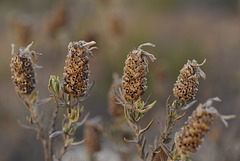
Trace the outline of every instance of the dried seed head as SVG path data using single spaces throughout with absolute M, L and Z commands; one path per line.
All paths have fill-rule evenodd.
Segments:
M 68 52 L 66 61 L 66 65 L 64 68 L 64 80 L 63 84 L 64 92 L 65 92 L 75 97 L 84 97 L 89 87 L 89 77 L 90 73 L 89 68 L 89 55 L 92 55 L 91 49 L 96 49 L 96 47 L 91 47 L 91 46 L 96 44 L 96 42 L 92 41 L 90 42 L 81 41 L 77 42 L 70 42 L 68 46 Z
M 129 53 L 125 62 L 124 73 L 123 72 L 122 83 L 123 94 L 126 100 L 134 100 L 138 99 L 141 95 L 145 93 L 145 91 L 147 88 L 146 83 L 147 85 L 147 80 L 146 76 L 148 71 L 148 66 L 147 55 L 153 62 L 156 58 L 153 55 L 147 52 L 142 50 L 141 47 L 146 45 L 155 47 L 154 46 L 154 45 L 150 43 L 146 43 L 139 46 L 137 50 L 133 50 L 130 54 Z
M 13 58 L 12 56 L 10 67 L 11 67 L 12 77 L 14 83 L 17 91 L 22 94 L 31 94 L 34 89 L 35 89 L 36 81 L 35 67 L 39 68 L 38 67 L 35 63 L 37 62 L 37 55 L 42 55 L 33 51 L 31 51 L 29 50 L 33 43 L 31 43 L 25 48 L 23 47 L 19 49 L 19 53 L 15 54 L 14 51 L 14 46 L 12 43 L 12 52 Z
M 50 36 L 54 36 L 60 28 L 64 27 L 67 23 L 68 17 L 68 11 L 66 5 L 60 3 L 53 7 L 52 13 L 50 13 L 47 15 L 44 25 L 45 23 L 45 29 L 49 37 Z
M 15 35 L 17 36 L 19 43 L 23 45 L 24 46 L 28 44 L 30 39 L 32 35 L 32 26 L 28 22 L 21 19 L 22 20 L 15 19 L 10 22 L 10 28 L 13 30 Z
M 102 129 L 101 125 L 99 123 L 99 119 L 97 118 L 95 118 L 86 122 L 84 131 L 85 139 L 85 143 L 86 149 L 89 154 L 95 154 L 93 153 L 97 152 L 101 150 L 100 140 L 100 137 Z
M 120 80 L 118 74 L 114 73 L 113 76 L 114 81 L 113 82 L 109 92 L 109 96 L 108 94 L 109 100 L 108 111 L 110 115 L 114 118 L 116 118 L 122 115 L 123 113 L 123 109 L 122 105 L 121 105 L 117 103 L 119 101 L 116 98 L 115 94 L 114 89 L 118 91 L 121 86 L 121 78 Z
M 206 60 L 206 58 L 202 64 L 198 64 L 196 60 L 191 60 L 193 61 L 188 60 L 188 61 L 180 71 L 180 73 L 175 84 L 174 83 L 173 93 L 174 97 L 175 97 L 180 100 L 187 103 L 192 101 L 195 97 L 198 90 L 199 82 L 198 80 L 200 76 L 201 77 L 205 79 L 206 77 L 205 73 L 201 70 L 200 66 L 202 66 L 205 62 Z
M 236 117 L 232 115 L 228 116 L 224 116 L 219 114 L 215 108 L 211 106 L 214 100 L 215 101 L 219 101 L 221 100 L 217 97 L 210 99 L 204 104 L 200 104 L 188 119 L 185 123 L 183 127 L 181 128 L 180 132 L 176 133 L 175 139 L 175 143 L 177 148 L 180 152 L 196 152 L 198 147 L 201 145 L 204 136 L 209 129 L 209 127 L 211 124 L 214 118 L 219 117 L 227 127 L 227 125 L 226 120 Z

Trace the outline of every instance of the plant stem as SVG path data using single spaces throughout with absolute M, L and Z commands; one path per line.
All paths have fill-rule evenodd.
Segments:
M 29 96 L 24 96 L 19 93 L 17 93 L 19 97 L 22 101 L 26 107 L 29 111 L 31 115 L 31 118 L 33 123 L 37 128 L 37 139 L 40 139 L 43 147 L 44 153 L 44 155 L 45 161 L 51 161 L 51 157 L 49 153 L 48 145 L 48 141 L 47 143 L 45 136 L 44 138 L 43 128 L 43 125 L 41 121 L 41 118 L 37 115 L 36 110 L 37 106 L 36 108 L 35 104 L 31 103 L 30 99 L 29 101 Z
M 137 147 L 139 156 L 142 161 L 145 161 L 145 157 L 144 150 L 143 140 L 140 135 L 142 134 L 139 134 L 139 127 L 137 123 L 132 123 L 134 122 L 130 121 L 128 110 L 126 106 L 124 106 L 124 110 L 125 116 L 127 120 L 127 121 L 134 133 L 136 137 L 136 138 L 135 142 Z
M 54 114 L 53 112 L 52 120 L 50 125 L 49 134 L 50 136 L 56 129 L 55 128 L 56 124 L 56 120 L 59 108 L 57 105 L 55 108 Z M 48 146 L 49 150 L 48 148 L 49 151 L 50 161 L 52 161 L 53 152 L 54 148 L 53 150 L 54 146 L 53 148 L 53 142 L 54 138 L 50 139 L 49 140 Z

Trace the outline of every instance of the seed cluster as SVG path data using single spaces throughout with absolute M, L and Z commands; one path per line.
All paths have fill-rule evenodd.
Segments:
M 177 148 L 182 151 L 185 152 L 189 151 L 190 152 L 196 152 L 198 147 L 201 145 L 202 141 L 202 139 L 207 131 L 208 131 L 213 119 L 214 118 L 212 113 L 207 110 L 203 108 L 202 104 L 201 103 L 188 119 L 185 123 L 180 132 L 177 134 L 176 143 Z
M 97 44 L 93 41 L 88 43 L 84 41 L 80 41 L 78 42 L 70 42 L 68 46 L 68 52 L 66 61 L 66 65 L 64 68 L 64 80 L 63 84 L 64 88 L 64 92 L 70 94 L 75 97 L 82 97 L 87 94 L 86 93 L 89 87 L 89 77 L 90 73 L 89 68 L 89 55 L 93 54 L 92 53 L 91 50 L 96 48 L 97 47 L 88 48 L 91 46 Z
M 32 92 L 35 89 L 36 81 L 35 75 L 36 77 L 35 70 L 35 65 L 32 57 L 30 56 L 40 55 L 34 51 L 29 51 L 29 49 L 32 45 L 32 42 L 28 47 L 19 49 L 19 53 L 15 54 L 14 51 L 14 45 L 12 45 L 12 55 L 14 55 L 11 60 L 11 64 L 10 65 L 12 74 L 12 78 L 15 85 L 17 91 L 22 94 L 31 94 Z M 36 57 L 34 57 L 35 59 L 36 61 Z
M 175 84 L 174 83 L 173 93 L 174 97 L 175 97 L 180 100 L 187 103 L 194 99 L 198 90 L 199 83 L 198 79 L 200 78 L 198 77 L 203 77 L 205 80 L 206 76 L 205 73 L 201 70 L 200 66 L 204 64 L 205 63 L 205 59 L 204 62 L 202 64 L 198 64 L 196 60 L 191 60 L 193 61 L 188 60 L 188 61 L 180 71 L 180 73 Z
M 126 100 L 135 100 L 139 98 L 140 96 L 144 94 L 147 88 L 147 80 L 146 76 L 148 71 L 148 62 L 146 56 L 149 56 L 153 62 L 156 58 L 153 55 L 146 52 L 141 49 L 140 47 L 144 45 L 140 45 L 137 50 L 133 50 L 130 54 L 129 53 L 125 62 L 124 73 L 123 72 L 122 83 L 123 94 Z M 151 44 L 151 46 L 155 46 L 153 45 Z

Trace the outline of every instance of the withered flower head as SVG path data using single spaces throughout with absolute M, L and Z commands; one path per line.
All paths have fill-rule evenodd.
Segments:
M 114 79 L 109 92 L 108 97 L 109 101 L 108 110 L 109 114 L 114 118 L 121 116 L 123 113 L 123 109 L 122 105 L 118 104 L 118 101 L 115 95 L 114 89 L 118 91 L 121 86 L 121 78 L 120 80 L 118 74 L 114 73 L 113 75 L 113 79 Z
M 151 61 L 154 61 L 156 58 L 151 54 L 141 49 L 141 47 L 146 46 L 154 46 L 152 47 L 156 46 L 150 43 L 146 43 L 141 45 L 136 49 L 138 50 L 134 50 L 129 54 L 128 55 L 125 64 L 124 71 L 122 79 L 122 84 L 123 94 L 126 100 L 135 100 L 145 93 L 145 91 L 147 88 L 146 83 L 147 85 L 147 80 L 146 76 L 148 71 L 148 63 L 147 56 L 150 57 Z
M 85 142 L 86 149 L 89 154 L 93 154 L 101 150 L 100 138 L 102 130 L 102 125 L 101 127 L 99 120 L 100 122 L 99 117 L 92 119 L 86 122 L 84 130 Z
M 183 127 L 181 128 L 180 132 L 176 133 L 175 139 L 175 143 L 177 148 L 180 152 L 196 152 L 198 147 L 201 145 L 204 136 L 209 129 L 213 119 L 217 117 L 221 119 L 226 126 L 227 126 L 227 124 L 226 120 L 231 119 L 235 117 L 234 115 L 224 116 L 225 115 L 220 115 L 217 110 L 213 107 L 211 106 L 214 100 L 215 101 L 219 101 L 221 100 L 217 97 L 210 99 L 204 104 L 200 104 L 188 119 L 185 123 Z
M 201 66 L 205 63 L 206 59 L 205 59 L 203 63 L 199 64 L 198 64 L 196 60 L 191 60 L 193 61 L 188 60 L 188 61 L 180 71 L 180 73 L 175 84 L 174 83 L 173 93 L 174 97 L 175 97 L 180 100 L 187 103 L 191 102 L 195 97 L 198 90 L 199 82 L 198 80 L 200 76 L 201 77 L 205 79 L 206 77 L 205 73 L 201 70 L 200 66 Z
M 90 42 L 80 41 L 78 42 L 70 42 L 68 46 L 68 52 L 66 61 L 66 65 L 64 68 L 64 80 L 63 84 L 64 92 L 68 93 L 74 97 L 83 97 L 86 93 L 89 87 L 89 77 L 90 73 L 89 68 L 89 55 L 93 55 L 91 50 L 96 49 L 96 47 L 90 47 L 96 44 L 96 42 L 92 41 Z
M 36 79 L 35 68 L 39 68 L 40 67 L 35 64 L 37 61 L 37 57 L 35 57 L 42 54 L 37 53 L 34 51 L 30 51 L 30 47 L 32 46 L 33 42 L 30 44 L 25 48 L 24 47 L 20 48 L 18 53 L 16 55 L 14 52 L 14 44 L 12 44 L 12 52 L 13 58 L 12 56 L 10 67 L 11 67 L 12 77 L 14 83 L 16 88 L 16 91 L 22 94 L 31 94 L 32 92 L 35 88 L 36 83 Z

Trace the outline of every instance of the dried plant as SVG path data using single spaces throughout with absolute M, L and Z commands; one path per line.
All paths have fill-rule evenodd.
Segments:
M 172 103 L 173 108 L 181 108 L 187 105 L 185 104 L 188 103 L 195 99 L 196 94 L 198 90 L 199 82 L 198 80 L 200 76 L 201 77 L 205 79 L 206 77 L 205 73 L 201 70 L 200 66 L 201 66 L 206 62 L 206 58 L 203 63 L 199 64 L 198 64 L 196 60 L 191 60 L 193 61 L 188 60 L 188 61 L 180 71 L 180 73 L 175 84 L 174 83 L 173 93 L 174 97 L 178 99 Z
M 36 83 L 36 79 L 35 76 L 36 76 L 35 72 L 35 68 L 39 66 L 36 65 L 37 60 L 37 56 L 42 55 L 34 51 L 30 51 L 30 47 L 31 47 L 33 43 L 31 43 L 25 48 L 20 48 L 18 53 L 16 55 L 14 52 L 14 44 L 12 44 L 12 53 L 13 57 L 10 65 L 12 74 L 12 78 L 16 88 L 16 91 L 20 93 L 20 94 L 24 94 L 28 95 L 32 93 L 35 88 Z
M 37 58 L 40 54 L 29 50 L 33 43 L 32 43 L 25 48 L 20 48 L 17 54 L 14 53 L 14 45 L 12 45 L 12 53 L 13 57 L 10 66 L 11 68 L 13 81 L 15 85 L 17 94 L 24 103 L 31 114 L 27 119 L 29 123 L 36 126 L 36 128 L 31 126 L 25 125 L 20 122 L 21 127 L 32 130 L 37 131 L 38 137 L 41 141 L 44 149 L 45 159 L 47 161 L 58 160 L 60 161 L 66 152 L 67 148 L 72 145 L 77 145 L 82 143 L 85 141 L 74 142 L 74 135 L 77 128 L 84 124 L 87 119 L 88 114 L 84 117 L 82 121 L 78 122 L 84 107 L 80 107 L 80 103 L 85 100 L 93 84 L 89 84 L 89 60 L 88 56 L 92 54 L 91 50 L 96 49 L 96 47 L 90 47 L 96 44 L 94 41 L 88 43 L 84 41 L 80 41 L 78 42 L 71 42 L 68 47 L 69 51 L 67 57 L 63 83 L 61 84 L 58 77 L 52 75 L 50 78 L 48 87 L 56 103 L 56 107 L 53 113 L 49 127 L 43 124 L 43 114 L 39 112 L 38 106 L 51 100 L 50 98 L 39 100 L 37 96 L 38 92 L 34 92 L 35 86 L 37 81 L 36 78 L 35 68 L 40 68 L 36 64 Z M 56 118 L 60 107 L 66 110 L 66 115 L 64 117 L 61 130 L 56 131 Z M 62 148 L 59 153 L 59 150 L 54 149 L 53 140 L 57 135 L 62 135 L 64 143 Z M 48 128 L 48 134 L 43 132 Z
M 91 46 L 96 44 L 94 41 L 87 43 L 84 41 L 80 41 L 78 42 L 73 42 L 69 43 L 68 48 L 68 52 L 66 61 L 66 65 L 64 68 L 64 79 L 63 86 L 64 92 L 75 98 L 83 98 L 87 93 L 90 87 L 89 80 L 89 72 L 90 74 L 89 67 L 89 56 L 93 56 L 91 50 L 96 49 L 96 47 L 88 48 Z
M 67 22 L 68 18 L 68 13 L 67 9 L 65 5 L 60 3 L 61 4 L 56 5 L 53 9 L 51 13 L 47 16 L 45 23 L 44 21 L 46 33 L 49 35 L 47 36 L 53 37 L 59 29 L 65 26 Z
M 217 97 L 208 100 L 203 104 L 199 104 L 195 111 L 192 114 L 185 123 L 184 125 L 179 132 L 176 133 L 175 137 L 175 141 L 176 149 L 172 157 L 174 159 L 179 159 L 183 161 L 185 160 L 189 160 L 188 156 L 189 156 L 188 152 L 196 152 L 198 148 L 202 143 L 203 138 L 206 133 L 209 129 L 209 127 L 211 124 L 214 118 L 220 118 L 226 127 L 228 126 L 226 120 L 235 118 L 237 116 L 233 115 L 227 115 L 227 116 L 219 114 L 216 108 L 212 107 L 213 100 L 214 101 L 219 101 L 221 100 Z
M 144 94 L 147 88 L 146 83 L 147 85 L 147 80 L 146 76 L 148 71 L 148 62 L 147 57 L 149 57 L 153 62 L 156 58 L 153 55 L 147 52 L 142 50 L 141 47 L 146 46 L 154 46 L 152 47 L 156 46 L 150 43 L 146 43 L 141 45 L 136 49 L 138 50 L 133 50 L 130 54 L 129 53 L 125 62 L 124 73 L 122 79 L 122 86 L 124 99 L 126 99 L 126 101 L 132 101 L 136 100 L 141 97 L 140 96 Z
M 150 43 L 146 43 L 139 46 L 137 50 L 133 50 L 127 57 L 125 62 L 124 73 L 122 79 L 122 89 L 120 88 L 118 92 L 116 89 L 116 95 L 119 102 L 124 108 L 124 113 L 128 123 L 134 132 L 135 136 L 133 140 L 129 140 L 124 138 L 126 142 L 131 143 L 135 143 L 138 149 L 139 157 L 143 160 L 147 159 L 148 154 L 145 154 L 144 150 L 146 142 L 146 137 L 142 134 L 149 129 L 152 124 L 154 120 L 151 120 L 149 124 L 143 129 L 139 126 L 138 121 L 142 118 L 144 114 L 151 109 L 155 105 L 156 101 L 148 105 L 147 102 L 141 101 L 141 97 L 145 92 L 146 88 L 147 80 L 146 76 L 148 71 L 148 63 L 147 56 L 153 61 L 156 59 L 153 55 L 141 49 L 144 46 L 156 46 Z
M 117 118 L 121 117 L 124 113 L 123 114 L 123 109 L 122 105 L 118 104 L 118 102 L 115 96 L 115 92 L 114 89 L 118 89 L 122 87 L 121 86 L 122 82 L 117 73 L 114 73 L 113 76 L 113 82 L 110 88 L 109 94 L 108 95 L 109 99 L 108 112 L 113 118 Z
M 84 124 L 87 119 L 88 113 L 81 122 L 78 122 L 83 110 L 83 105 L 80 109 L 80 105 L 83 100 L 85 100 L 93 84 L 89 84 L 89 55 L 93 55 L 91 50 L 96 49 L 96 47 L 90 47 L 97 43 L 93 41 L 89 42 L 81 41 L 76 42 L 70 42 L 68 46 L 68 52 L 66 61 L 66 65 L 64 68 L 64 79 L 62 85 L 57 77 L 51 75 L 49 82 L 49 90 L 53 95 L 56 105 L 56 111 L 60 107 L 66 109 L 68 115 L 64 115 L 64 119 L 62 125 L 62 130 L 53 132 L 50 136 L 51 140 L 58 135 L 63 135 L 64 143 L 62 149 L 59 154 L 55 158 L 60 161 L 66 152 L 67 148 L 71 145 L 76 145 L 80 144 L 84 142 L 84 140 L 78 142 L 74 142 L 74 136 L 76 129 Z
M 204 104 L 200 104 L 190 117 L 183 127 L 181 131 L 176 134 L 174 143 L 169 147 L 168 145 L 172 140 L 171 136 L 172 132 L 175 122 L 185 116 L 187 112 L 186 110 L 192 106 L 196 102 L 195 98 L 198 88 L 199 83 L 198 78 L 201 77 L 206 78 L 205 73 L 199 68 L 206 62 L 206 58 L 202 64 L 198 64 L 196 60 L 188 61 L 180 71 L 180 74 L 175 84 L 174 83 L 173 93 L 174 97 L 178 100 L 174 100 L 171 107 L 169 102 L 171 95 L 168 97 L 166 105 L 167 116 L 166 117 L 164 130 L 162 130 L 160 137 L 156 137 L 154 144 L 154 146 L 150 146 L 151 152 L 151 161 L 153 161 L 156 156 L 162 161 L 167 160 L 182 160 L 180 161 L 190 160 L 188 152 L 196 152 L 198 146 L 202 143 L 202 139 L 205 134 L 208 130 L 213 118 L 220 117 L 226 126 L 227 122 L 225 120 L 234 118 L 234 115 L 226 116 L 220 115 L 215 108 L 211 106 L 213 101 L 219 101 L 221 100 L 217 97 L 210 99 Z M 180 111 L 186 111 L 182 113 L 180 116 Z
M 48 154 L 49 148 L 48 139 L 44 133 L 43 119 L 43 115 L 40 113 L 38 108 L 40 104 L 43 104 L 51 100 L 48 98 L 40 100 L 38 98 L 38 92 L 34 91 L 36 83 L 36 75 L 35 68 L 40 68 L 37 64 L 36 66 L 37 60 L 37 56 L 42 55 L 39 53 L 34 52 L 36 51 L 30 51 L 30 49 L 33 43 L 30 43 L 25 49 L 24 47 L 20 48 L 18 54 L 14 53 L 14 46 L 12 43 L 12 53 L 13 57 L 10 64 L 12 75 L 13 81 L 15 85 L 17 94 L 26 107 L 29 111 L 30 113 L 30 117 L 26 117 L 30 125 L 26 125 L 22 123 L 19 121 L 20 126 L 21 126 L 26 129 L 36 131 L 37 133 L 37 139 L 40 139 L 42 143 L 44 151 L 46 161 L 51 160 L 50 157 L 49 152 Z
M 235 115 L 221 115 L 212 105 L 214 101 L 221 101 L 218 97 L 211 98 L 203 104 L 199 104 L 179 131 L 172 137 L 172 133 L 175 123 L 187 114 L 187 109 L 193 106 L 196 101 L 195 99 L 198 89 L 200 76 L 205 79 L 207 75 L 199 68 L 207 61 L 205 60 L 199 65 L 196 60 L 188 60 L 181 70 L 173 89 L 173 94 L 168 97 L 166 101 L 166 115 L 164 128 L 160 130 L 160 135 L 155 138 L 154 145 L 150 146 L 150 154 L 145 152 L 146 144 L 146 137 L 143 133 L 149 130 L 155 119 L 151 120 L 145 128 L 141 128 L 139 122 L 149 110 L 155 106 L 156 102 L 148 104 L 150 97 L 143 101 L 142 97 L 147 88 L 148 58 L 153 62 L 156 58 L 151 54 L 142 49 L 143 46 L 156 46 L 150 43 L 145 43 L 130 52 L 127 57 L 123 71 L 123 75 L 121 80 L 116 74 L 113 76 L 114 80 L 109 93 L 109 114 L 114 118 L 115 122 L 111 124 L 111 128 L 115 128 L 120 137 L 127 135 L 131 137 L 124 138 L 126 143 L 134 143 L 138 150 L 138 156 L 143 161 L 149 160 L 151 161 L 158 160 L 163 161 L 178 160 L 185 161 L 190 160 L 190 152 L 195 153 L 201 145 L 206 132 L 210 130 L 210 126 L 215 118 L 220 118 L 225 125 L 228 125 L 226 120 L 235 118 Z M 62 83 L 57 76 L 50 76 L 48 88 L 52 96 L 44 99 L 38 99 L 38 93 L 35 88 L 37 82 L 35 69 L 41 67 L 37 65 L 37 57 L 42 54 L 30 50 L 33 43 L 29 44 L 26 48 L 20 48 L 17 54 L 14 50 L 14 45 L 12 45 L 12 59 L 10 64 L 13 82 L 18 95 L 29 111 L 30 115 L 27 119 L 30 125 L 25 125 L 19 121 L 20 126 L 26 129 L 32 130 L 37 132 L 37 137 L 42 143 L 46 161 L 62 161 L 70 146 L 78 145 L 84 142 L 90 161 L 97 160 L 95 153 L 101 150 L 100 138 L 103 128 L 100 123 L 99 117 L 87 121 L 89 114 L 83 115 L 84 108 L 82 103 L 88 96 L 94 83 L 90 83 L 89 79 L 90 73 L 89 66 L 90 56 L 93 56 L 92 50 L 97 49 L 95 41 L 88 42 L 82 41 L 70 42 L 68 46 L 68 51 L 63 74 L 63 79 Z M 43 111 L 39 109 L 39 105 L 46 103 L 52 99 L 56 104 L 55 108 L 52 112 L 49 125 L 44 124 L 43 115 Z M 84 139 L 80 141 L 74 141 L 77 128 L 84 125 Z M 60 129 L 56 125 L 57 117 L 60 109 L 65 111 Z M 57 147 L 54 141 L 57 136 L 62 138 L 62 145 Z M 131 131 L 123 129 L 125 125 L 129 125 L 128 127 Z M 173 95 L 175 100 L 170 99 Z
M 26 21 L 17 19 L 14 19 L 10 22 L 9 26 L 10 28 L 16 36 L 17 39 L 20 44 L 24 46 L 28 44 L 31 39 L 32 35 L 32 27 L 30 23 Z
M 100 138 L 103 128 L 100 123 L 100 118 L 98 117 L 87 121 L 85 125 L 84 134 L 84 135 L 86 139 L 86 149 L 88 153 L 90 161 L 94 161 L 95 159 L 95 158 L 94 154 L 99 151 L 101 150 Z

